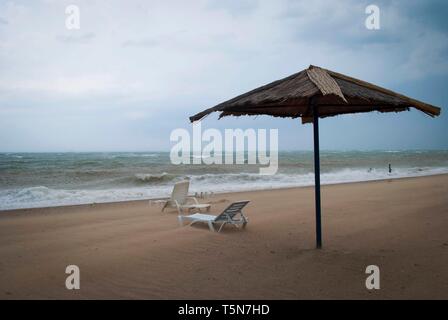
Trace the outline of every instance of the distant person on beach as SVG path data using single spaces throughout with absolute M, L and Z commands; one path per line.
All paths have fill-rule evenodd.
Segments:
M 392 172 L 391 164 L 389 164 L 389 170 L 388 168 L 389 173 L 393 173 Z

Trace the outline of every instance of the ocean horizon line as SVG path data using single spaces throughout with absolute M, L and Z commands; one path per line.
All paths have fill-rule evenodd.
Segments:
M 98 151 L 0 151 L 0 154 L 57 154 L 64 153 L 62 154 L 71 153 L 170 153 L 170 150 L 144 150 L 130 151 L 122 150 L 102 151 L 96 150 Z M 445 149 L 441 148 L 396 148 L 374 149 L 376 148 L 368 149 L 328 149 L 321 148 L 319 152 L 379 152 L 396 151 L 400 152 L 413 151 L 448 151 L 448 148 Z M 312 148 L 308 149 L 282 149 L 276 151 L 280 152 L 314 152 Z M 265 150 L 237 151 L 231 151 L 234 152 L 259 152 L 270 151 L 270 148 Z M 226 150 L 215 150 L 219 152 L 223 152 Z

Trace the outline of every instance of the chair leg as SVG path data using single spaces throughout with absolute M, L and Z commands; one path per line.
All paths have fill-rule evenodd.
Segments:
M 208 221 L 208 225 L 211 231 L 214 232 L 215 232 L 215 230 L 211 221 Z
M 223 222 L 220 227 L 218 231 L 218 233 L 219 233 L 226 223 L 227 222 Z
M 182 227 L 183 225 L 183 217 L 179 215 L 178 218 L 179 225 Z
M 248 219 L 244 216 L 242 212 L 241 211 L 241 216 L 243 221 L 242 228 L 244 229 L 246 226 L 248 222 Z
M 199 221 L 198 220 L 194 220 L 188 225 L 191 226 L 195 223 Z

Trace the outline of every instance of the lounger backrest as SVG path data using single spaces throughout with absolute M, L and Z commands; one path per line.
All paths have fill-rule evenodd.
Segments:
M 174 186 L 171 197 L 171 201 L 177 201 L 179 205 L 181 205 L 185 203 L 188 195 L 189 186 L 189 182 L 190 181 L 187 180 L 176 183 Z
M 235 202 L 230 205 L 219 215 L 215 218 L 215 221 L 218 221 L 232 219 L 236 214 L 240 213 L 243 208 L 251 201 L 241 201 Z

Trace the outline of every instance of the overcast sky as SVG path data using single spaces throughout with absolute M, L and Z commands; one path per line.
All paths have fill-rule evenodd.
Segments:
M 433 119 L 417 111 L 389 114 L 375 113 L 328 118 L 321 121 L 321 148 L 329 149 L 448 149 L 448 118 L 446 110 L 448 99 L 448 1 L 349 1 L 260 1 L 245 0 L 233 1 L 154 1 L 74 0 L 6 1 L 0 0 L 0 152 L 31 151 L 127 151 L 168 150 L 174 144 L 169 141 L 170 131 L 176 128 L 190 128 L 188 116 L 246 91 L 304 69 L 313 64 L 369 81 L 443 108 L 441 117 Z M 279 128 L 280 149 L 299 150 L 312 149 L 312 125 L 302 125 L 299 120 L 258 117 L 224 118 L 218 122 L 216 116 L 212 116 L 202 123 L 204 128 Z M 365 7 L 373 2 L 380 8 L 380 30 L 368 30 L 365 26 Z M 72 3 L 80 7 L 80 30 L 67 30 L 65 8 Z

